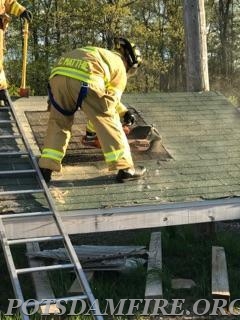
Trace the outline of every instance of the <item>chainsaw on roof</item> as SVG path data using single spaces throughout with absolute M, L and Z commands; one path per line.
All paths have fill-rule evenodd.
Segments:
M 123 125 L 123 129 L 125 133 L 129 143 L 131 150 L 141 152 L 148 151 L 153 146 L 154 142 L 162 140 L 160 134 L 156 128 L 154 126 L 150 125 L 141 125 L 131 126 Z M 99 141 L 96 135 L 91 139 L 86 139 L 88 138 L 84 135 L 82 139 L 82 143 L 85 147 L 92 148 L 101 148 Z

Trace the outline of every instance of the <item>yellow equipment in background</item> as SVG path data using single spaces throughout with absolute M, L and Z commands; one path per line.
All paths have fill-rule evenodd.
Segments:
M 23 42 L 22 61 L 22 73 L 21 86 L 19 92 L 20 96 L 23 97 L 28 97 L 29 95 L 29 88 L 26 87 L 26 76 L 27 60 L 28 42 L 28 34 L 29 24 L 27 20 L 25 19 L 24 18 L 23 33 Z

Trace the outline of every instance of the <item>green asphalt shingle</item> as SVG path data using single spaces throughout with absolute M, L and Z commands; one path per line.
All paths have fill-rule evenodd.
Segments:
M 222 94 L 214 92 L 192 93 L 177 93 L 124 94 L 123 102 L 136 109 L 147 124 L 153 124 L 159 131 L 162 137 L 164 146 L 173 158 L 166 161 L 155 155 L 152 159 L 134 155 L 135 163 L 145 165 L 147 169 L 146 177 L 142 180 L 125 184 L 116 184 L 114 178 L 114 173 L 109 173 L 104 162 L 98 159 L 94 162 L 87 162 L 75 161 L 74 165 L 64 164 L 62 175 L 54 174 L 50 188 L 58 209 L 62 211 L 96 208 L 109 208 L 179 202 L 234 197 L 240 195 L 240 148 L 239 144 L 240 132 L 240 113 Z M 27 99 L 22 98 L 14 102 L 23 126 L 35 153 L 40 154 L 37 147 L 26 116 L 26 112 L 46 110 L 46 97 L 31 97 Z M 43 139 L 45 130 L 39 118 L 32 113 L 32 118 L 39 122 L 38 129 L 35 122 L 35 129 L 40 131 L 39 136 Z M 22 187 L 30 186 L 34 179 L 25 177 L 19 183 Z M 18 159 L 13 166 L 20 167 L 25 167 L 24 161 Z M 9 164 L 1 158 L 0 169 L 9 167 Z M 78 137 L 72 136 L 72 145 L 77 144 Z M 4 186 L 8 183 L 6 179 Z

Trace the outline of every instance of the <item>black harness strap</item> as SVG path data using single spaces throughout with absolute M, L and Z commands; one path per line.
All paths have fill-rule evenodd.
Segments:
M 52 93 L 49 83 L 47 88 L 48 90 L 48 96 L 51 103 L 55 108 L 55 109 L 61 113 L 66 116 L 70 116 L 74 114 L 78 109 L 79 107 L 81 108 L 82 103 L 87 94 L 88 90 L 88 84 L 84 82 L 83 82 L 79 93 L 75 109 L 74 111 L 68 111 L 63 109 L 55 100 Z

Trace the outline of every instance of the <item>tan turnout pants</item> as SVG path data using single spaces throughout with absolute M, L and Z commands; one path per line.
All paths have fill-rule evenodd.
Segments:
M 99 139 L 104 156 L 110 170 L 116 170 L 130 168 L 134 167 L 129 145 L 121 124 L 119 116 L 115 108 L 115 103 L 107 96 L 99 97 L 96 92 L 95 92 L 89 88 L 88 93 L 83 102 L 82 109 L 86 116 L 93 124 L 96 130 L 97 135 Z M 47 132 L 44 142 L 43 151 L 45 148 L 56 150 L 65 154 L 71 135 L 71 129 L 73 124 L 74 116 L 66 116 L 61 113 L 51 106 Z M 81 82 L 71 78 L 59 75 L 52 78 L 50 81 L 51 90 L 55 100 L 60 106 L 66 110 L 71 111 L 75 109 L 76 103 L 81 87 Z M 39 164 L 40 168 L 47 168 L 56 171 L 61 171 L 61 162 L 45 157 L 41 157 L 39 160 Z M 113 159 L 109 159 L 109 154 L 118 154 L 117 158 Z

